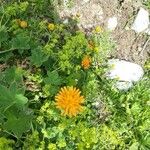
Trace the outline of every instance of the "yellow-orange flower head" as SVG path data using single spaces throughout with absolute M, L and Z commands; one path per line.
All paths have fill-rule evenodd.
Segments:
M 62 112 L 63 115 L 68 115 L 70 117 L 75 116 L 80 112 L 82 111 L 82 107 L 81 105 L 84 101 L 84 97 L 80 95 L 80 90 L 72 86 L 70 87 L 64 87 L 60 89 L 59 93 L 55 96 L 56 104 L 57 108 L 59 108 Z
M 28 25 L 26 21 L 20 21 L 20 27 L 22 28 L 26 28 Z
M 48 25 L 48 29 L 51 31 L 53 31 L 55 29 L 55 25 L 53 23 L 49 23 Z
M 81 64 L 84 69 L 88 69 L 90 66 L 91 62 L 91 58 L 89 56 L 85 56 L 83 59 Z
M 98 26 L 96 27 L 95 28 L 95 32 L 97 33 L 101 33 L 103 31 L 102 27 Z

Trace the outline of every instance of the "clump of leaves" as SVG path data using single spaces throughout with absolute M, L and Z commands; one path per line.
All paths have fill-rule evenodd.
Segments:
M 3 137 L 1 137 L 0 140 L 0 149 L 3 150 L 7 149 L 8 150 L 13 150 L 12 146 L 14 145 L 14 141 L 13 140 L 9 140 Z
M 24 96 L 24 89 L 22 86 L 22 81 L 23 81 L 21 69 L 20 71 L 19 68 L 12 67 L 14 68 L 7 69 L 4 73 L 1 74 L 2 77 L 0 83 L 1 83 L 0 88 L 0 124 L 3 130 L 9 131 L 13 133 L 16 137 L 21 137 L 23 133 L 29 130 L 31 126 L 31 118 L 32 120 L 31 110 L 28 109 L 28 98 Z
M 150 9 L 150 0 L 143 0 L 143 4 L 148 8 L 146 9 Z

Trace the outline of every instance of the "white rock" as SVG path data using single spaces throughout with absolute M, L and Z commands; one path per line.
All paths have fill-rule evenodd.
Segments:
M 114 16 L 114 17 L 109 18 L 108 20 L 108 24 L 107 25 L 108 29 L 112 31 L 116 29 L 114 28 L 116 28 L 118 23 L 117 19 L 118 18 Z
M 148 10 L 147 12 L 144 8 L 140 8 L 140 9 L 137 15 L 133 24 L 131 28 L 132 29 L 136 32 L 138 33 L 143 32 L 149 33 L 150 35 L 150 32 L 147 31 L 149 27 L 150 23 L 149 15 Z
M 132 88 L 133 83 L 138 81 L 143 77 L 144 73 L 143 69 L 140 65 L 133 63 L 123 60 L 116 59 L 112 59 L 108 61 L 108 65 L 110 66 L 110 70 L 107 73 L 107 77 L 110 79 L 117 79 L 117 82 L 115 86 L 119 89 L 122 90 L 126 90 L 130 88 L 131 86 Z
M 130 82 L 131 81 L 135 82 L 140 80 L 141 76 L 143 76 L 144 72 L 141 66 L 137 64 L 133 63 L 123 60 L 116 59 L 112 59 L 108 61 L 108 65 L 109 63 L 112 67 L 113 65 L 113 67 L 110 73 L 110 77 L 113 78 L 118 78 L 122 81 L 126 81 Z

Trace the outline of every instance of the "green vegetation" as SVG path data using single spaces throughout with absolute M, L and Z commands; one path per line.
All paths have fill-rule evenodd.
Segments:
M 120 92 L 112 86 L 112 81 L 105 79 L 105 71 L 108 69 L 107 64 L 107 59 L 115 46 L 109 37 L 109 33 L 104 30 L 93 29 L 92 35 L 87 36 L 84 32 L 78 29 L 76 25 L 76 19 L 70 20 L 68 24 L 63 24 L 58 16 L 54 6 L 53 0 L 31 0 L 20 2 L 21 1 L 11 0 L 12 2 L 2 1 L 0 7 L 0 99 L 0 150 L 11 150 L 15 149 L 32 150 L 116 150 L 150 150 L 150 91 L 149 68 L 145 69 L 145 76 L 140 82 L 127 92 Z M 67 86 L 73 86 L 80 90 L 81 94 L 84 98 L 84 102 L 82 105 L 83 110 L 72 117 L 63 116 L 60 109 L 56 107 L 56 102 L 55 97 L 59 92 L 61 88 Z M 100 103 L 96 106 L 92 104 L 96 102 Z M 75 106 L 70 105 L 74 111 Z
M 150 0 L 143 0 L 143 4 L 149 9 L 150 9 Z

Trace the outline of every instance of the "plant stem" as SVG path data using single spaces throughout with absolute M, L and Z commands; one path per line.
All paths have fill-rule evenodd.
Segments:
M 12 51 L 17 50 L 15 49 L 8 49 L 10 50 L 0 51 L 0 54 L 2 54 Z

